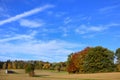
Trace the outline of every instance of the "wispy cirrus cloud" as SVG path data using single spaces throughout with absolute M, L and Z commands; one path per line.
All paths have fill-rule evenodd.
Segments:
M 41 12 L 45 10 L 46 9 L 54 7 L 53 5 L 44 5 L 44 6 L 33 9 L 29 11 L 27 11 L 17 15 L 4 20 L 0 21 L 0 25 L 1 25 L 15 21 L 28 16 L 35 14 L 39 12 Z
M 99 32 L 104 30 L 107 29 L 106 27 L 102 26 L 89 26 L 82 24 L 84 25 L 80 25 L 80 27 L 76 28 L 75 32 L 80 33 L 78 34 L 83 34 L 91 32 Z
M 107 6 L 99 9 L 99 12 L 102 13 L 106 13 L 110 12 L 119 7 L 120 7 L 120 5 L 114 5 L 110 6 Z
M 64 24 L 67 24 L 71 22 L 73 20 L 69 17 L 66 17 L 64 20 Z
M 0 42 L 5 42 L 14 40 L 18 40 L 19 38 L 19 40 L 26 39 L 31 39 L 32 37 L 28 35 L 20 35 L 18 36 L 18 35 L 13 37 L 2 39 L 1 38 Z
M 120 25 L 120 24 L 114 23 L 109 23 L 111 24 L 101 25 L 95 26 L 89 25 L 85 25 L 83 24 L 79 26 L 79 27 L 75 29 L 75 33 L 76 32 L 80 34 L 84 34 L 92 32 L 101 32 L 106 30 L 112 27 L 115 27 Z
M 21 26 L 31 28 L 35 28 L 40 27 L 44 25 L 44 22 L 43 22 L 39 20 L 31 20 L 25 19 L 21 19 L 19 22 Z
M 35 36 L 37 32 L 35 31 L 34 31 L 29 34 L 19 34 L 9 35 L 7 36 L 9 37 L 0 39 L 0 43 L 9 42 L 10 41 L 19 40 L 26 41 L 27 39 L 27 41 L 35 38 L 33 37 Z

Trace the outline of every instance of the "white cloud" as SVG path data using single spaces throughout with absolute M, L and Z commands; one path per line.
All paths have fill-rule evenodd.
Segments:
M 11 60 L 16 59 L 17 59 L 18 55 L 22 55 L 18 58 L 25 60 L 26 58 L 26 60 L 30 59 L 34 60 L 37 59 L 35 60 L 51 61 L 64 61 L 66 60 L 68 55 L 73 52 L 77 51 L 78 47 L 79 49 L 79 50 L 86 45 L 74 43 L 68 42 L 61 40 L 53 40 L 45 41 L 37 39 L 35 37 L 37 33 L 37 31 L 31 31 L 31 34 L 26 34 L 20 35 L 16 34 L 15 36 L 15 34 L 10 36 L 7 37 L 9 38 L 0 39 L 0 52 L 2 55 L 0 55 L 1 56 L 3 55 L 6 56 L 7 59 L 11 59 L 12 56 L 14 58 Z M 31 58 L 27 57 L 29 58 L 24 57 L 24 55 L 28 55 L 32 57 Z M 8 55 L 9 53 L 9 57 Z M 36 57 L 37 56 L 39 57 Z
M 5 42 L 14 40 L 18 40 L 19 38 L 19 40 L 26 39 L 31 39 L 31 36 L 27 35 L 20 35 L 18 36 L 19 35 L 12 37 L 4 39 L 1 39 L 0 42 Z
M 105 28 L 101 26 L 96 27 L 98 26 L 93 26 L 89 28 L 88 27 L 88 31 L 93 31 L 97 32 L 105 30 L 107 28 Z
M 22 34 L 24 35 L 16 34 L 12 35 L 8 35 L 7 34 L 8 38 L 0 39 L 0 43 L 9 42 L 9 41 L 18 40 L 24 40 L 22 41 L 26 40 L 24 41 L 34 39 L 34 35 L 35 36 L 37 32 L 36 31 L 32 31 L 31 34 Z
M 13 17 L 11 17 L 5 20 L 0 21 L 0 25 L 1 25 L 15 21 L 20 19 L 34 14 L 40 12 L 44 11 L 45 9 L 52 8 L 54 6 L 52 5 L 47 5 L 33 9 L 29 11 L 24 12 Z
M 56 59 L 58 61 L 65 61 L 65 60 L 68 55 L 69 54 L 73 52 L 75 52 L 76 48 L 80 48 L 79 49 L 85 45 L 79 44 L 77 44 L 64 41 L 59 40 L 55 40 L 45 41 L 36 40 L 36 42 L 33 41 L 33 40 L 29 40 L 27 41 L 18 43 L 14 44 L 16 43 L 12 43 L 6 42 L 0 43 L 0 53 L 6 55 L 7 57 L 8 53 L 10 55 L 20 55 L 21 53 L 27 55 L 35 55 L 33 56 L 33 58 L 34 60 L 35 58 L 38 59 L 37 57 L 34 57 L 35 56 L 39 56 L 39 58 L 39 59 L 48 60 L 49 60 L 47 57 L 48 57 L 52 58 L 50 59 L 51 61 L 56 61 L 53 59 Z M 22 56 L 24 56 L 23 54 Z
M 108 28 L 104 26 L 90 26 L 84 25 L 80 25 L 80 27 L 78 27 L 75 31 L 80 34 L 83 34 L 91 32 L 100 32 L 105 30 L 106 29 Z
M 101 8 L 99 10 L 100 13 L 105 13 L 113 11 L 114 9 L 119 7 L 119 5 L 112 5 L 114 6 L 109 6 Z
M 67 24 L 71 22 L 73 20 L 69 17 L 66 17 L 64 20 L 64 24 Z
M 20 21 L 20 25 L 23 26 L 31 28 L 35 28 L 43 26 L 44 24 L 42 21 L 34 20 L 21 19 Z
M 84 16 L 80 19 L 83 20 L 89 21 L 93 18 L 90 16 Z
M 88 25 L 84 25 L 84 24 L 79 26 L 79 27 L 75 29 L 75 32 L 80 34 L 84 34 L 94 32 L 101 32 L 111 28 L 118 27 L 120 26 L 120 24 L 118 23 L 109 23 L 111 24 L 101 25 L 96 26 Z M 92 35 L 91 37 L 93 37 Z

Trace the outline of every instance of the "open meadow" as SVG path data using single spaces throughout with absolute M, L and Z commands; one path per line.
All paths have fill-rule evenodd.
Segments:
M 69 74 L 66 72 L 61 72 L 53 71 L 47 70 L 49 71 L 45 70 L 35 70 L 35 75 L 36 73 L 35 77 L 29 77 L 28 74 L 25 74 L 24 70 L 20 69 L 22 70 L 12 70 L 16 72 L 17 73 L 12 74 L 5 74 L 5 70 L 0 70 L 0 80 L 120 80 L 120 74 L 119 72 L 105 73 L 100 73 L 86 74 Z

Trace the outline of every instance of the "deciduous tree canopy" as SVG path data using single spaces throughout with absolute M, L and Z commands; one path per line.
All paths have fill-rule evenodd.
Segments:
M 95 72 L 104 72 L 113 71 L 114 69 L 114 53 L 106 48 L 100 47 L 102 46 L 96 46 L 98 47 L 94 47 L 90 48 L 88 47 L 81 51 L 70 55 L 68 57 L 68 64 L 67 71 L 70 73 L 77 73 L 90 72 L 88 73 Z
M 102 46 L 98 46 L 90 49 L 89 50 L 86 56 L 85 57 L 83 67 L 84 65 L 85 72 L 104 72 L 113 71 L 114 69 L 114 53 L 106 48 L 100 47 Z

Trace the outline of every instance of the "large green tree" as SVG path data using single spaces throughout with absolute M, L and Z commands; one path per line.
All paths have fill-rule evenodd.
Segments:
M 114 53 L 106 48 L 100 47 L 102 46 L 99 46 L 89 49 L 88 53 L 85 58 L 84 61 L 84 65 L 83 63 L 84 67 L 84 68 L 86 72 L 91 72 L 89 73 L 94 72 L 104 72 L 113 71 L 114 69 Z

